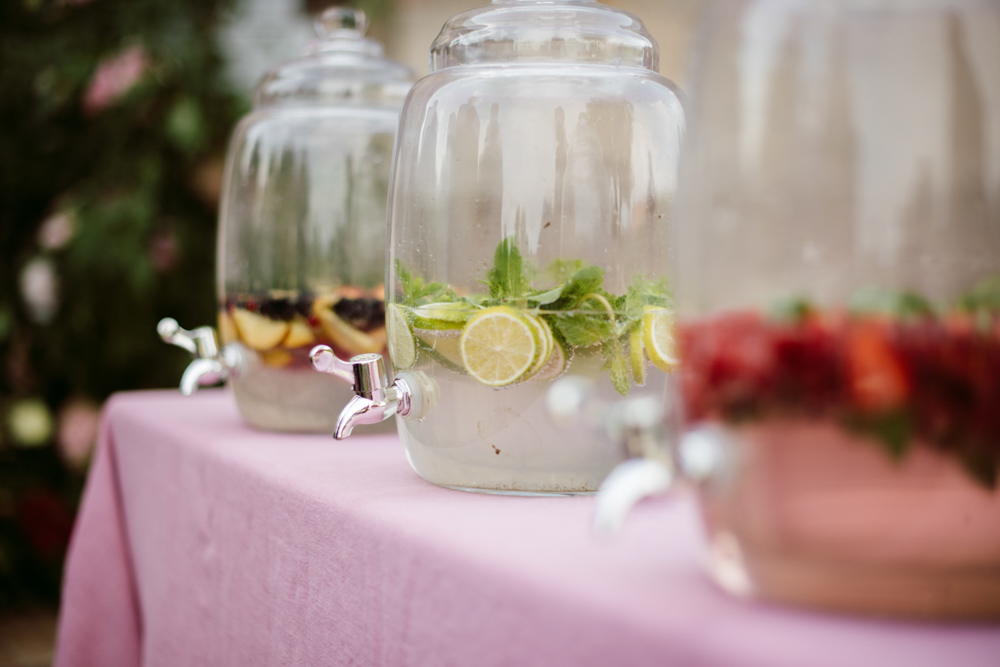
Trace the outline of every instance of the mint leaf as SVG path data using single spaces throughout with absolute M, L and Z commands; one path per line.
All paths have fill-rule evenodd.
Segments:
M 602 346 L 602 354 L 605 360 L 603 369 L 608 371 L 614 388 L 623 396 L 627 396 L 630 390 L 631 382 L 628 359 L 625 348 L 619 339 L 609 339 Z
M 546 272 L 553 281 L 559 283 L 565 283 L 577 272 L 585 266 L 583 260 L 573 260 L 555 259 L 546 267 Z
M 403 302 L 407 305 L 414 306 L 419 292 L 423 286 L 423 279 L 420 277 L 414 277 L 409 269 L 398 257 L 395 261 L 396 275 L 403 292 Z
M 537 306 L 547 305 L 556 302 L 562 295 L 565 289 L 565 285 L 560 285 L 548 291 L 527 295 L 527 300 L 531 303 Z
M 958 299 L 958 307 L 963 310 L 974 312 L 980 311 L 1000 313 L 1000 275 L 984 281 Z
M 566 342 L 575 347 L 585 347 L 597 344 L 614 336 L 616 332 L 607 314 L 595 313 L 596 314 L 582 313 L 569 315 L 561 315 L 551 318 L 550 322 L 554 320 L 554 325 Z
M 494 257 L 494 266 L 488 274 L 488 283 L 491 297 L 495 299 L 514 299 L 522 297 L 527 287 L 527 281 L 524 274 L 524 264 L 523 259 L 516 245 L 515 237 L 511 236 L 504 239 L 497 247 Z
M 854 314 L 881 314 L 890 315 L 902 318 L 932 315 L 933 309 L 930 303 L 922 297 L 911 292 L 900 292 L 876 288 L 865 288 L 854 294 L 849 301 L 849 310 Z

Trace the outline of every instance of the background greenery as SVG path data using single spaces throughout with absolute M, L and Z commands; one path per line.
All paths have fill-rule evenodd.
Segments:
M 83 481 L 98 408 L 110 393 L 121 390 L 175 386 L 189 357 L 162 343 L 154 330 L 159 319 L 169 315 L 191 326 L 214 321 L 214 263 L 217 198 L 226 141 L 233 124 L 249 105 L 223 79 L 224 62 L 214 34 L 237 0 L 14 0 L 0 4 L 0 609 L 57 600 L 64 550 Z M 391 0 L 360 2 L 378 20 L 388 14 Z M 308 1 L 305 8 L 314 12 L 333 2 Z

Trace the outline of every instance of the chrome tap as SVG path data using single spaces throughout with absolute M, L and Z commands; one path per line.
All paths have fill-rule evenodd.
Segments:
M 674 490 L 682 482 L 719 485 L 727 483 L 737 462 L 735 451 L 725 434 L 715 426 L 704 425 L 682 433 L 683 418 L 679 411 L 679 402 L 669 390 L 666 398 L 647 394 L 610 403 L 597 398 L 592 381 L 571 375 L 554 383 L 547 396 L 547 406 L 553 421 L 565 427 L 579 423 L 592 430 L 601 430 L 611 440 L 620 444 L 627 459 L 612 470 L 599 489 L 593 530 L 604 537 L 618 532 L 631 508 L 642 499 Z M 673 378 L 669 378 L 667 387 L 673 389 Z
M 220 348 L 218 337 L 214 328 L 206 326 L 186 331 L 172 318 L 164 318 L 158 323 L 157 330 L 160 336 L 165 342 L 182 348 L 193 354 L 195 358 L 189 365 L 181 377 L 180 388 L 183 395 L 190 396 L 202 385 L 213 384 L 224 381 L 244 370 L 246 357 L 235 343 Z
M 357 424 L 375 424 L 397 415 L 411 419 L 422 419 L 436 403 L 439 395 L 439 389 L 435 381 L 422 372 L 416 371 L 399 373 L 393 382 L 389 383 L 382 355 L 374 353 L 357 355 L 348 361 L 341 360 L 328 345 L 318 345 L 310 353 L 310 359 L 315 370 L 332 374 L 352 384 L 356 394 L 341 411 L 333 437 L 339 440 L 349 437 Z

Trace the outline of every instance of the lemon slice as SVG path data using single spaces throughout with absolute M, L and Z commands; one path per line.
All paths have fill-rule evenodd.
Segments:
M 539 372 L 548 362 L 553 352 L 553 347 L 555 343 L 554 338 L 547 324 L 540 318 L 531 314 L 522 314 L 523 319 L 530 324 L 535 331 L 539 345 L 538 353 L 535 361 L 528 373 L 528 378 Z
M 386 323 L 388 336 L 388 348 L 391 361 L 396 368 L 402 370 L 411 368 L 415 364 L 417 353 L 416 344 L 408 322 L 401 309 L 395 304 L 387 304 L 387 319 Z
M 218 317 L 218 328 L 220 340 L 224 345 L 236 341 L 239 337 L 239 333 L 231 315 L 225 310 L 220 310 Z
M 675 371 L 678 365 L 678 360 L 674 335 L 674 317 L 672 311 L 661 307 L 647 307 L 642 317 L 642 338 L 646 352 L 651 362 L 658 368 L 666 372 Z
M 631 331 L 629 336 L 630 358 L 630 365 L 633 378 L 637 386 L 642 386 L 646 383 L 647 369 L 646 359 L 644 351 L 643 330 L 643 326 L 634 326 Z
M 315 336 L 307 321 L 297 319 L 290 322 L 289 331 L 282 344 L 288 348 L 296 348 L 310 345 L 315 342 Z
M 565 373 L 569 365 L 571 354 L 567 352 L 564 347 L 553 339 L 553 349 L 549 361 L 536 373 L 531 376 L 530 381 L 544 381 L 556 379 Z
M 273 320 L 263 315 L 240 308 L 235 308 L 232 314 L 235 324 L 241 339 L 248 347 L 261 352 L 275 348 L 286 336 L 289 330 L 289 322 Z
M 470 375 L 483 384 L 493 387 L 507 386 L 521 380 L 535 364 L 539 350 L 538 332 L 526 319 L 511 308 L 501 306 L 485 309 L 471 319 L 465 327 L 460 340 L 460 348 L 463 364 Z
M 429 330 L 453 330 L 462 329 L 467 321 L 475 314 L 476 308 L 465 302 L 447 302 L 423 305 L 412 309 L 413 321 L 414 328 Z

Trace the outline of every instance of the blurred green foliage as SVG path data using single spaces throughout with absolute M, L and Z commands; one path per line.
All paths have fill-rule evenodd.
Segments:
M 51 434 L 44 447 L 28 441 L 35 413 L 21 408 L 40 405 L 55 416 L 68 399 L 100 401 L 116 390 L 174 386 L 189 359 L 184 352 L 162 344 L 154 330 L 159 319 L 169 315 L 192 327 L 214 319 L 215 200 L 226 139 L 246 104 L 225 84 L 214 32 L 233 0 L 16 0 L 0 4 L 0 607 L 57 596 L 62 551 L 82 477 L 62 462 Z
M 155 324 L 168 315 L 190 328 L 214 322 L 216 209 L 226 142 L 236 120 L 248 110 L 248 102 L 227 85 L 215 32 L 238 0 L 14 0 L 0 3 L 0 609 L 57 599 L 65 548 L 87 458 L 65 446 L 68 408 L 94 416 L 98 405 L 114 391 L 176 386 L 190 355 L 159 340 Z M 356 0 L 375 21 L 387 19 L 393 0 Z M 302 1 L 302 9 L 315 12 L 338 0 Z

